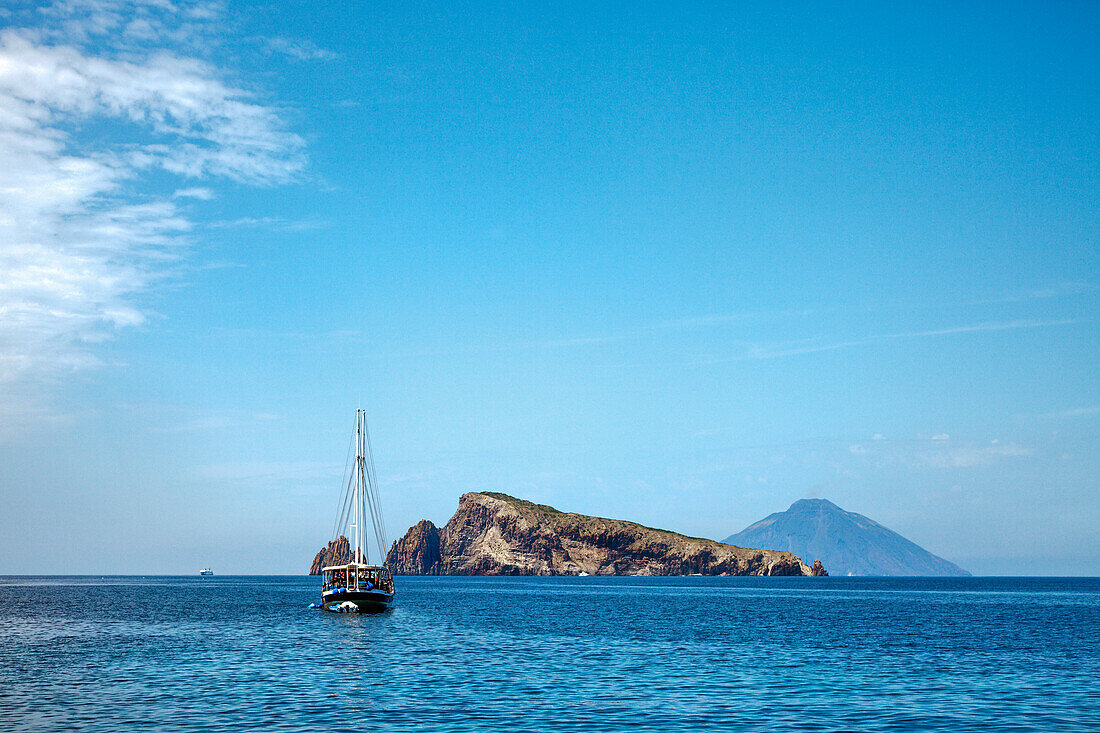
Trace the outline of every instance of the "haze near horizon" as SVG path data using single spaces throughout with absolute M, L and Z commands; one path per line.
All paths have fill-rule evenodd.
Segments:
M 809 496 L 869 517 L 975 574 L 1100 575 L 1098 254 L 1100 8 L 1088 3 L 895 7 L 641 5 L 331 7 L 73 0 L 9 5 L 0 18 L 0 573 L 300 573 L 330 535 L 356 406 L 368 411 L 390 541 L 422 517 L 445 523 L 463 491 L 499 491 L 559 508 L 719 539 Z

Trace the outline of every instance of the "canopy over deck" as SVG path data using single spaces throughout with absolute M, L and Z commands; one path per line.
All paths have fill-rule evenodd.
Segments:
M 388 572 L 388 568 L 383 566 L 363 564 L 361 563 L 349 563 L 344 565 L 328 566 L 322 568 L 322 572 L 341 570 L 354 569 L 379 570 Z

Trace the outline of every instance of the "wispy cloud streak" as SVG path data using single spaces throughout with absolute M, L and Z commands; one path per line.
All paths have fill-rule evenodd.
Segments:
M 1070 419 L 1075 418 L 1100 416 L 1100 406 L 1084 406 L 1047 413 L 1041 416 L 1047 419 Z
M 947 434 L 938 434 L 929 438 L 897 441 L 873 440 L 850 444 L 848 451 L 853 456 L 871 461 L 880 466 L 902 465 L 914 468 L 943 469 L 976 468 L 1005 460 L 1025 458 L 1033 454 L 1033 449 L 1011 442 L 1005 443 L 995 440 L 985 442 L 952 440 Z
M 113 54 L 80 48 L 87 38 L 120 26 L 122 33 L 138 32 L 122 26 L 121 3 L 58 3 L 44 14 L 55 22 L 50 28 L 8 29 L 0 32 L 0 387 L 7 391 L 100 363 L 94 344 L 110 338 L 120 329 L 142 324 L 148 316 L 140 298 L 171 273 L 181 259 L 192 225 L 180 207 L 213 197 L 208 187 L 191 185 L 172 194 L 151 194 L 145 178 L 160 169 L 190 182 L 219 177 L 249 185 L 271 185 L 291 180 L 304 166 L 301 138 L 285 130 L 277 114 L 245 91 L 224 83 L 221 72 L 205 61 L 164 48 Z M 79 132 L 83 125 L 101 120 L 112 122 L 113 136 L 93 142 Z M 176 15 L 190 23 L 204 22 L 216 5 L 179 7 Z M 131 13 L 150 27 L 167 15 Z
M 741 353 L 693 362 L 697 365 L 729 363 L 743 361 L 771 359 L 867 346 L 899 340 L 930 338 L 964 334 L 1053 327 L 1081 323 L 1077 318 L 1051 319 L 1026 318 L 1009 320 L 989 321 L 930 329 L 897 331 L 837 340 L 814 338 L 769 342 L 739 341 Z M 536 339 L 515 344 L 521 348 L 568 348 L 616 343 L 665 334 L 755 324 L 771 321 L 785 321 L 807 319 L 826 311 L 835 312 L 839 307 L 824 307 L 819 309 L 793 309 L 719 314 L 665 319 L 633 328 L 601 334 Z M 1089 287 L 1076 286 L 1056 289 L 1058 293 L 1090 293 Z M 1044 293 L 1027 298 L 1053 297 Z M 987 302 L 1011 302 L 1007 299 Z
M 930 338 L 962 334 L 1050 327 L 1066 325 L 1077 323 L 1077 319 L 1059 319 L 1053 320 L 1023 319 L 1010 321 L 988 322 L 935 329 L 898 332 L 878 334 L 856 339 L 828 342 L 823 342 L 808 340 L 788 342 L 779 344 L 753 346 L 743 355 L 727 358 L 713 360 L 707 363 L 721 363 L 754 359 L 770 359 L 879 344 L 898 340 Z

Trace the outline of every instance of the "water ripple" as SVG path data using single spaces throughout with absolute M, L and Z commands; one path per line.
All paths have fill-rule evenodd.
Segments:
M 323 614 L 304 608 L 318 595 L 316 578 L 0 578 L 0 719 L 5 730 L 185 730 L 232 727 L 243 730 L 487 731 L 790 730 L 908 731 L 912 730 L 1089 731 L 1100 729 L 1100 634 L 1100 581 L 1092 579 L 819 579 L 399 578 L 399 605 L 379 616 Z

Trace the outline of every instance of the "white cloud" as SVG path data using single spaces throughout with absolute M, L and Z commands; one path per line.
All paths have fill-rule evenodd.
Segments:
M 880 466 L 901 465 L 916 468 L 946 469 L 951 468 L 967 468 L 989 465 L 1002 460 L 1029 456 L 1034 453 L 1030 448 L 1014 443 L 1002 443 L 998 438 L 987 442 L 950 440 L 946 433 L 907 441 L 869 441 L 849 445 L 849 453 Z
M 930 449 L 917 450 L 910 454 L 909 461 L 912 465 L 936 468 L 966 468 L 990 464 L 998 459 L 1031 456 L 1032 450 L 1013 443 L 1004 444 L 992 443 L 988 445 L 973 444 L 956 446 L 946 445 Z
M 249 411 L 227 408 L 182 407 L 167 405 L 156 406 L 144 405 L 119 405 L 133 412 L 144 412 L 147 418 L 152 420 L 153 426 L 148 430 L 159 433 L 204 432 L 232 430 L 238 432 L 264 429 L 280 419 L 279 415 L 274 413 Z
M 38 11 L 47 24 L 36 30 L 45 38 L 71 43 L 80 43 L 92 41 L 118 49 L 131 50 L 135 44 L 152 40 L 182 44 L 206 44 L 216 33 L 216 21 L 224 19 L 224 4 L 220 2 L 172 2 L 168 0 L 57 0 Z
M 278 37 L 271 37 L 258 39 L 268 51 L 282 54 L 296 60 L 305 61 L 327 61 L 339 58 L 338 54 L 318 46 L 307 40 L 295 40 Z
M 124 7 L 146 7 L 167 13 L 168 3 L 136 4 L 93 2 L 56 4 L 48 11 L 62 20 L 51 29 L 8 29 L 0 32 L 0 390 L 28 392 L 29 385 L 101 363 L 92 345 L 110 338 L 120 329 L 142 324 L 148 315 L 140 297 L 170 274 L 182 256 L 191 225 L 174 203 L 181 198 L 208 200 L 214 193 L 204 186 L 190 186 L 171 193 L 155 193 L 145 177 L 157 168 L 193 181 L 217 177 L 252 185 L 271 185 L 291 180 L 303 166 L 301 138 L 285 130 L 275 112 L 246 92 L 224 83 L 221 72 L 206 62 L 162 49 L 144 51 L 137 57 L 92 53 L 75 46 L 91 35 L 109 33 L 120 27 Z M 112 138 L 91 143 L 80 134 L 82 124 L 111 120 Z M 206 4 L 196 16 L 189 9 L 170 6 L 183 17 L 200 17 L 213 7 Z M 56 42 L 67 31 L 73 42 Z
M 194 187 L 177 190 L 173 195 L 173 198 L 190 198 L 202 200 L 212 200 L 215 196 L 211 189 L 203 187 Z
M 313 219 L 298 220 L 279 217 L 243 217 L 232 220 L 227 220 L 207 222 L 206 226 L 214 229 L 237 228 L 260 228 L 275 229 L 287 231 L 303 231 L 320 228 L 325 224 L 321 221 Z

